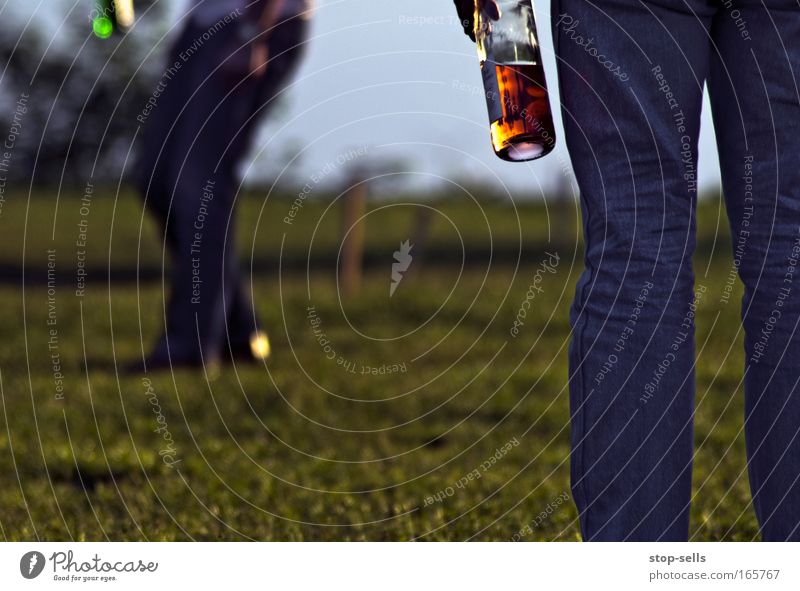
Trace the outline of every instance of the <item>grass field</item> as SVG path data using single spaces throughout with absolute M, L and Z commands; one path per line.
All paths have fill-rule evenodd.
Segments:
M 568 482 L 567 309 L 580 268 L 580 246 L 573 203 L 560 208 L 463 199 L 435 200 L 430 236 L 392 299 L 388 295 L 393 250 L 412 235 L 417 207 L 390 202 L 373 204 L 367 225 L 367 265 L 363 288 L 356 296 L 340 299 L 334 274 L 341 227 L 338 208 L 307 201 L 292 225 L 283 223 L 290 201 L 246 199 L 240 210 L 243 262 L 257 271 L 253 286 L 257 307 L 271 333 L 275 354 L 267 366 L 229 366 L 216 380 L 185 372 L 124 376 L 119 370 L 157 338 L 162 315 L 161 253 L 157 231 L 131 195 L 102 199 L 97 190 L 87 211 L 76 194 L 49 197 L 7 199 L 0 220 L 0 267 L 3 271 L 0 360 L 2 410 L 0 432 L 0 533 L 6 540 L 510 540 L 577 540 L 578 530 Z M 692 536 L 700 540 L 748 540 L 757 536 L 744 469 L 738 284 L 730 305 L 719 302 L 731 263 L 725 220 L 715 199 L 701 205 L 696 274 L 709 291 L 698 312 L 698 391 Z M 509 331 L 547 250 L 559 254 L 559 266 L 539 277 L 541 288 L 517 337 Z M 83 296 L 76 296 L 79 222 L 84 219 L 88 280 Z

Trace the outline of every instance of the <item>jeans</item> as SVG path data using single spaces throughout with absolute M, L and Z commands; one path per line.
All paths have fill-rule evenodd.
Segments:
M 294 18 L 276 27 L 269 40 L 269 60 L 260 79 L 249 75 L 250 48 L 240 32 L 245 16 L 222 26 L 206 26 L 190 20 L 169 52 L 167 64 L 173 70 L 145 126 L 143 147 L 138 166 L 138 186 L 149 208 L 161 219 L 172 263 L 170 296 L 166 306 L 164 333 L 155 348 L 154 356 L 168 357 L 177 363 L 218 359 L 228 347 L 234 350 L 246 348 L 251 334 L 259 328 L 250 297 L 241 281 L 236 253 L 234 208 L 238 193 L 237 168 L 248 148 L 259 120 L 269 111 L 299 63 L 308 26 L 306 20 Z
M 745 333 L 745 429 L 749 483 L 762 538 L 768 541 L 800 540 L 800 330 L 800 268 L 796 268 L 800 245 L 800 4 L 795 0 L 553 0 L 553 25 L 566 140 L 580 190 L 585 242 L 585 269 L 579 281 L 570 314 L 573 336 L 570 348 L 570 397 L 572 428 L 571 480 L 584 540 L 679 541 L 688 539 L 693 450 L 694 376 L 694 309 L 702 299 L 724 297 L 725 285 L 695 285 L 691 258 L 695 247 L 698 139 L 704 83 L 708 86 L 719 152 L 725 201 L 732 232 L 734 261 L 745 290 L 740 312 Z

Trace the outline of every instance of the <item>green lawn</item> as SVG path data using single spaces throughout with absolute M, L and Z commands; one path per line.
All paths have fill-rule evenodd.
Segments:
M 281 222 L 291 203 L 286 199 L 245 199 L 240 211 L 243 260 L 258 270 L 253 287 L 258 309 L 271 333 L 275 355 L 268 365 L 228 368 L 215 380 L 188 373 L 123 376 L 120 369 L 156 339 L 161 321 L 160 245 L 154 226 L 143 216 L 138 201 L 127 193 L 115 200 L 96 193 L 87 215 L 75 194 L 61 195 L 56 217 L 54 198 L 8 198 L 0 217 L 1 327 L 0 532 L 7 540 L 465 540 L 576 540 L 578 531 L 568 483 L 567 309 L 581 265 L 575 206 L 510 205 L 499 201 L 437 200 L 429 238 L 392 299 L 388 295 L 393 250 L 413 234 L 415 207 L 376 202 L 367 222 L 367 269 L 361 293 L 339 301 L 334 271 L 340 229 L 339 208 L 308 201 L 291 227 Z M 693 533 L 697 540 L 750 539 L 757 535 L 744 469 L 738 284 L 730 305 L 719 301 L 731 264 L 725 221 L 715 199 L 702 205 L 696 273 L 708 290 L 698 313 L 698 396 Z M 516 339 L 509 331 L 546 250 L 559 252 L 557 272 L 547 274 Z M 88 223 L 86 257 L 89 278 L 84 296 L 75 296 L 78 223 L 84 217 Z M 55 249 L 54 289 L 48 302 L 48 249 Z M 54 361 L 63 377 L 63 396 L 55 389 Z M 326 339 L 315 337 L 308 307 L 313 306 L 313 323 Z M 390 368 L 375 376 L 362 368 Z

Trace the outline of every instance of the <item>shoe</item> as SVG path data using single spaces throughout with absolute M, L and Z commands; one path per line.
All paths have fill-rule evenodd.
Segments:
M 267 333 L 259 330 L 251 334 L 249 341 L 246 345 L 231 347 L 231 357 L 233 362 L 264 362 L 271 356 L 271 346 Z

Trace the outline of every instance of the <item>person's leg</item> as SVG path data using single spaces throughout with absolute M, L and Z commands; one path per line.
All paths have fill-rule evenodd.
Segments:
M 250 145 L 259 121 L 266 117 L 280 98 L 292 76 L 296 72 L 305 50 L 305 44 L 308 31 L 308 20 L 295 18 L 276 26 L 271 35 L 268 50 L 269 60 L 262 76 L 255 85 L 247 119 L 238 131 L 227 151 L 226 158 L 237 164 L 242 160 Z M 226 311 L 226 323 L 225 332 L 229 347 L 234 355 L 250 353 L 250 340 L 254 333 L 260 330 L 260 325 L 250 297 L 250 283 L 242 284 L 237 255 L 229 243 L 226 259 L 225 305 Z M 232 219 L 229 236 L 234 236 Z
M 224 355 L 230 353 L 234 358 L 251 355 L 251 339 L 253 335 L 261 331 L 261 325 L 250 297 L 251 282 L 243 282 L 240 268 L 239 255 L 236 243 L 236 221 L 232 215 L 229 221 L 224 259 L 224 284 L 222 305 L 224 310 L 223 322 L 219 328 L 224 342 L 223 351 Z M 250 281 L 253 276 L 249 273 Z
M 169 183 L 171 165 L 183 155 L 175 140 L 181 112 L 192 96 L 192 68 L 175 69 L 173 63 L 181 61 L 180 55 L 199 33 L 189 20 L 168 49 L 162 76 L 158 83 L 158 96 L 152 96 L 153 103 L 149 113 L 140 115 L 141 137 L 132 179 L 146 207 L 157 219 L 161 226 L 164 241 L 163 246 L 173 256 L 179 246 L 174 217 L 168 218 L 171 194 Z
M 189 299 L 179 286 L 182 280 L 179 270 L 184 264 L 192 235 L 191 223 L 185 215 L 180 215 L 180 207 L 173 207 L 173 200 L 176 194 L 176 175 L 186 153 L 185 138 L 187 126 L 194 127 L 192 112 L 186 105 L 197 104 L 196 90 L 204 77 L 203 63 L 193 59 L 185 60 L 180 57 L 204 31 L 189 19 L 169 49 L 166 64 L 173 69 L 168 80 L 164 80 L 152 109 L 142 123 L 142 142 L 138 152 L 134 181 L 148 208 L 158 219 L 161 224 L 165 248 L 172 262 L 170 298 L 173 303 L 166 306 L 164 332 L 148 359 L 148 366 L 159 366 L 167 362 L 180 363 L 197 360 L 194 333 L 184 335 L 183 325 L 188 323 L 171 312 L 178 302 Z M 168 352 L 166 334 L 172 334 L 172 346 Z M 176 69 L 172 66 L 177 60 L 182 66 Z
M 260 116 L 266 113 L 291 73 L 301 52 L 306 23 L 302 21 L 290 21 L 274 29 L 271 36 L 269 61 L 262 78 L 248 77 L 246 70 L 214 69 L 224 60 L 233 65 L 248 63 L 249 47 L 237 50 L 241 45 L 234 23 L 216 33 L 190 60 L 196 77 L 192 83 L 193 95 L 176 130 L 176 144 L 182 147 L 182 155 L 171 165 L 172 177 L 167 185 L 173 190 L 168 221 L 174 228 L 177 242 L 171 292 L 167 313 L 167 329 L 156 354 L 169 350 L 171 356 L 183 361 L 197 362 L 199 358 L 216 359 L 222 355 L 226 336 L 233 346 L 249 338 L 257 324 L 250 299 L 240 285 L 233 218 L 237 194 L 236 170 L 248 147 Z
M 707 30 L 715 8 L 700 0 L 624 1 L 554 0 L 553 22 L 566 141 L 581 194 L 585 242 L 585 270 L 578 283 L 570 317 L 573 333 L 570 351 L 570 394 L 572 418 L 571 482 L 585 540 L 685 540 L 688 536 L 693 430 L 694 378 L 693 275 L 691 259 L 695 244 L 695 221 L 697 144 L 703 89 L 710 46 Z
M 168 49 L 164 67 L 154 89 L 158 94 L 150 98 L 153 102 L 149 112 L 139 115 L 141 128 L 141 143 L 138 151 L 132 180 L 149 208 L 163 223 L 169 204 L 169 193 L 167 189 L 167 182 L 170 164 L 176 156 L 172 153 L 175 148 L 175 124 L 192 93 L 191 84 L 192 75 L 191 68 L 175 69 L 173 63 L 182 61 L 179 56 L 200 32 L 189 21 L 183 27 L 180 33 Z
M 227 347 L 233 355 L 247 355 L 250 351 L 250 340 L 255 333 L 261 331 L 261 324 L 249 294 L 247 285 L 241 281 L 240 276 L 234 273 L 230 281 L 230 295 L 226 294 L 227 314 L 226 337 Z
M 719 52 L 712 64 L 709 85 L 722 169 L 724 191 L 740 276 L 745 286 L 742 313 L 745 335 L 745 422 L 750 483 L 756 512 L 765 541 L 800 540 L 800 304 L 800 126 L 800 7 L 795 0 L 740 0 L 731 8 L 719 12 L 712 29 L 714 43 Z
M 226 242 L 232 242 L 232 237 L 226 238 L 227 225 L 232 215 L 235 191 L 235 161 L 226 156 L 226 147 L 245 121 L 248 109 L 244 101 L 254 85 L 243 84 L 234 94 L 229 91 L 235 84 L 226 71 L 216 67 L 240 44 L 236 42 L 236 23 L 232 23 L 203 43 L 181 68 L 189 96 L 173 123 L 171 145 L 173 149 L 162 155 L 167 170 L 165 185 L 169 197 L 164 218 L 171 238 L 173 265 L 169 298 L 166 308 L 166 331 L 152 356 L 162 360 L 167 357 L 174 363 L 197 363 L 202 360 L 217 360 L 222 352 L 225 317 L 223 290 L 226 284 L 225 270 Z M 194 30 L 199 37 L 204 32 L 195 26 Z

